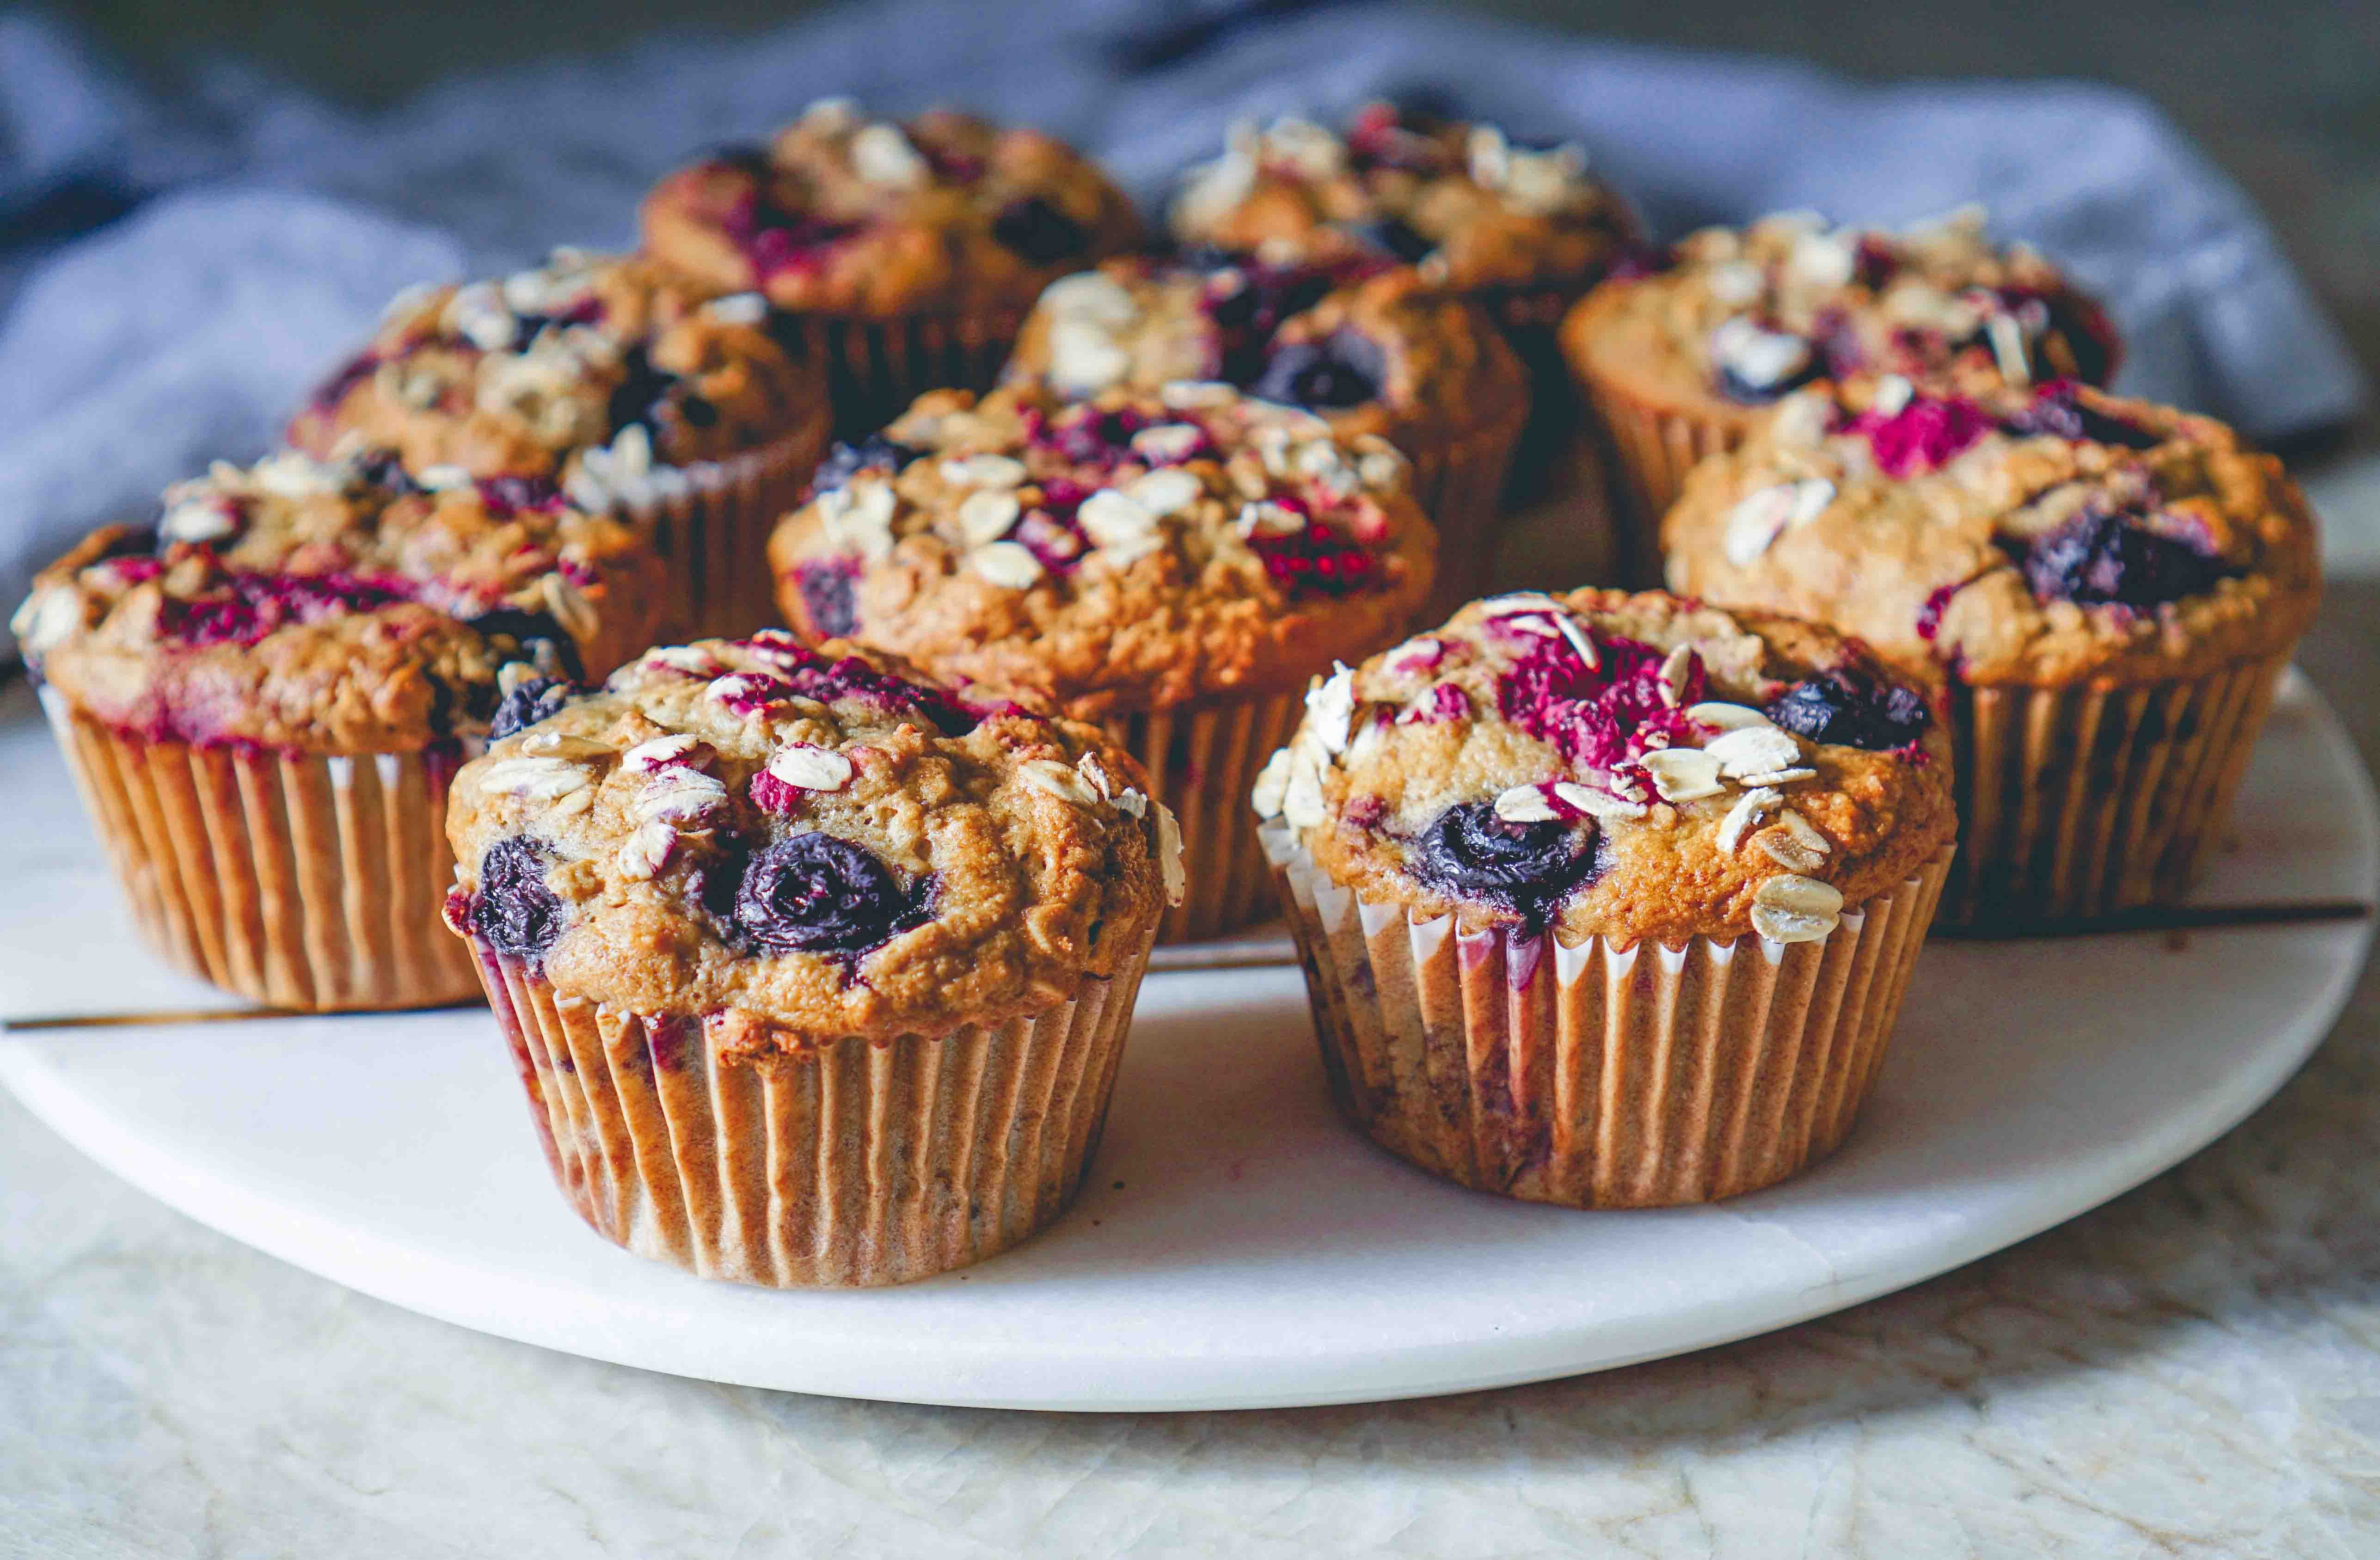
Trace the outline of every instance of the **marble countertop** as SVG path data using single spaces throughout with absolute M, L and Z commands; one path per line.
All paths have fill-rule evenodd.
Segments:
M 2350 1556 L 2380 1553 L 2380 977 L 2368 970 L 2336 1033 L 2274 1102 L 2216 1144 L 2131 1194 L 2012 1249 L 1887 1298 L 1750 1342 L 1582 1379 L 1430 1401 L 1319 1409 L 1184 1415 L 1063 1416 L 858 1403 L 720 1386 L 597 1363 L 470 1333 L 346 1291 L 215 1235 L 113 1179 L 0 1094 L 0 1555 L 412 1557 L 957 1555 L 1615 1554 L 1661 1555 Z M 2318 485 L 2334 532 L 2332 594 L 2301 659 L 2373 762 L 2380 752 L 2380 460 Z

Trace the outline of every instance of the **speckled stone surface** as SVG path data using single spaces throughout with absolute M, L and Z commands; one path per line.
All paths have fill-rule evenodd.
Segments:
M 0 1554 L 91 1556 L 659 1556 L 1614 1554 L 1700 1556 L 2353 1556 L 2380 1553 L 2380 978 L 2367 974 L 2337 1033 L 2273 1103 L 2205 1152 L 2110 1205 L 1992 1259 L 1826 1320 L 1698 1355 L 1571 1381 L 1432 1401 L 1340 1408 L 1173 1416 L 1064 1416 L 865 1404 L 709 1385 L 552 1354 L 422 1319 L 302 1274 L 174 1214 L 92 1166 L 0 1095 Z M 2330 515 L 2342 578 L 2302 659 L 2370 758 L 2380 756 L 2380 573 L 2356 567 L 2380 530 L 2378 506 Z M 2316 483 L 2316 505 L 2374 489 L 2370 470 Z

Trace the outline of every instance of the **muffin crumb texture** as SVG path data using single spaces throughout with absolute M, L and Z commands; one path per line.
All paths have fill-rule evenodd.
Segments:
M 30 665 L 80 712 L 115 729 L 152 738 L 322 753 L 409 751 L 484 734 L 504 694 L 525 676 L 601 675 L 649 640 L 659 606 L 660 560 L 632 527 L 579 510 L 550 482 L 511 477 L 423 489 L 383 450 L 325 463 L 290 451 L 242 469 L 226 463 L 167 491 L 153 528 L 105 527 L 41 574 L 11 624 Z
M 856 1036 L 929 1035 L 1038 1013 L 1076 996 L 1084 980 L 1114 978 L 1144 951 L 1166 900 L 1182 893 L 1178 835 L 1135 763 L 1086 725 L 953 700 L 890 662 L 837 643 L 808 651 L 780 631 L 656 650 L 494 745 L 456 777 L 448 823 L 461 869 L 449 922 L 500 957 L 540 967 L 557 993 L 626 1011 L 698 1020 L 732 1053 L 767 1054 Z
M 1860 648 L 1803 622 L 1755 615 L 1733 615 L 1665 595 L 1586 591 L 1561 597 L 1530 593 L 1475 603 L 1441 628 L 1316 682 L 1296 736 L 1266 770 L 1253 798 L 1257 812 L 1293 833 L 1329 877 L 1369 902 L 1402 904 L 1416 921 L 1451 914 L 1465 931 L 1500 925 L 1521 939 L 1551 928 L 1566 946 L 1600 935 L 1617 946 L 1754 934 L 1781 944 L 1825 938 L 1844 908 L 1897 886 L 1932 860 L 1953 835 L 1949 743 L 1925 692 L 1896 682 Z
M 2171 680 L 2279 652 L 2302 632 L 2320 593 L 2313 518 L 2276 458 L 2247 447 L 2222 423 L 2059 381 L 2034 388 L 1987 387 L 1968 396 L 1927 394 L 1889 376 L 1804 390 L 1780 406 L 1751 442 L 1698 468 L 1663 526 L 1670 584 L 1683 592 L 1825 620 L 1910 671 L 1977 684 Z
M 1389 442 L 1366 433 L 1342 440 L 1313 414 L 1249 398 L 1225 384 L 1176 381 L 1153 395 L 1119 389 L 1079 403 L 1020 384 L 978 400 L 963 392 L 930 393 L 877 438 L 840 449 L 819 473 L 810 503 L 780 526 L 770 549 L 787 619 L 808 639 L 847 636 L 901 655 L 942 680 L 1048 702 L 1078 718 L 1293 689 L 1317 667 L 1389 643 L 1421 603 L 1433 575 L 1435 539 L 1408 491 L 1409 465 Z

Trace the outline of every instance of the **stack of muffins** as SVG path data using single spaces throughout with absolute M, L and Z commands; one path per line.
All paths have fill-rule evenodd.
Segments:
M 1056 1219 L 1086 1174 L 1151 950 L 1286 915 L 1305 967 L 1329 1089 L 1349 1119 L 1396 1154 L 1473 1188 L 1586 1208 L 1709 1200 L 1789 1176 L 1842 1141 L 1876 1077 L 1936 909 L 1980 927 L 2089 920 L 2181 896 L 2216 838 L 2277 681 L 2319 594 L 2312 518 L 2277 464 L 2211 420 L 2105 395 L 2119 350 L 2101 311 L 2038 254 L 1990 243 L 1972 214 L 1893 234 L 1787 214 L 1653 251 L 1574 146 L 1524 147 L 1493 127 L 1370 105 L 1337 132 L 1298 118 L 1244 128 L 1180 183 L 1160 244 L 1092 162 L 1044 134 L 940 110 L 898 122 L 820 102 L 765 147 L 716 152 L 661 181 L 642 206 L 643 247 L 401 296 L 376 334 L 291 419 L 288 450 L 170 489 L 152 528 L 107 527 L 42 574 L 13 626 L 144 934 L 178 965 L 275 1009 L 493 1004 L 557 1184 L 607 1238 L 701 1274 L 775 1286 L 894 1284 L 990 1256 Z M 1580 531 L 1658 534 L 1671 595 L 1548 578 L 1482 601 L 1488 555 L 1518 504 L 1550 497 Z

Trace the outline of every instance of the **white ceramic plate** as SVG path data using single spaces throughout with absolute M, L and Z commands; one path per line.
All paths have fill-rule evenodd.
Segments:
M 103 1164 L 186 1213 L 287 1261 L 393 1302 L 493 1334 L 669 1372 L 804 1392 L 954 1404 L 1093 1409 L 1270 1407 L 1426 1395 L 1577 1373 L 1711 1345 L 1833 1310 L 1991 1252 L 2125 1190 L 2209 1141 L 2267 1098 L 2327 1031 L 2364 957 L 2368 921 L 1928 949 L 1879 1091 L 1845 1151 L 1798 1181 L 1716 1208 L 1592 1214 L 1512 1203 L 1443 1186 L 1366 1145 L 1330 1113 L 1294 970 L 1163 974 L 1149 980 L 1104 1146 L 1079 1206 L 1048 1236 L 968 1272 L 892 1291 L 806 1295 L 705 1283 L 619 1252 L 583 1228 L 549 1185 L 504 1050 L 485 1013 L 22 1031 L 0 1042 L 0 1077 L 42 1117 Z M 21 722 L 0 735 L 17 808 L 0 823 L 0 857 L 15 867 L 0 1000 L 19 1016 L 189 990 L 152 969 L 90 891 L 96 850 L 44 787 L 64 784 Z M 2371 787 L 2334 720 L 2293 677 L 2257 756 L 2229 854 L 2204 892 L 2210 902 L 2369 897 L 2380 862 Z

